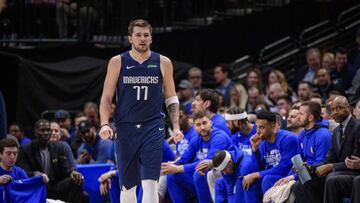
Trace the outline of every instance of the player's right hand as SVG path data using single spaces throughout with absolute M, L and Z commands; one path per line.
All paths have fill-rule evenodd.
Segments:
M 250 142 L 252 147 L 252 151 L 254 152 L 257 151 L 258 147 L 261 142 L 261 138 L 260 135 L 258 135 L 257 133 L 255 134 L 250 138 Z
M 102 127 L 101 128 L 99 132 L 100 137 L 103 139 L 111 139 L 113 136 L 113 131 L 111 127 L 106 125 Z

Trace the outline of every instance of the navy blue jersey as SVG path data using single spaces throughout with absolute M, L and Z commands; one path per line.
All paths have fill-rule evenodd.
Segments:
M 162 93 L 163 81 L 160 66 L 160 54 L 151 51 L 151 56 L 141 64 L 131 57 L 129 51 L 121 54 L 121 69 L 116 91 L 116 97 L 117 103 L 114 118 L 116 123 L 141 123 L 162 117 L 162 108 L 163 102 Z

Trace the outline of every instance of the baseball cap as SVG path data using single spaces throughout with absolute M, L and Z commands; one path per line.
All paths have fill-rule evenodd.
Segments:
M 68 111 L 64 110 L 61 109 L 61 110 L 56 111 L 54 115 L 54 119 L 57 120 L 61 120 L 65 119 L 70 118 L 70 115 Z
M 90 121 L 86 120 L 82 121 L 81 121 L 78 126 L 80 132 L 84 132 L 89 129 L 93 127 L 92 123 Z
M 190 81 L 186 80 L 181 80 L 178 86 L 177 87 L 177 88 L 182 89 L 187 89 L 188 88 L 193 89 L 192 83 Z

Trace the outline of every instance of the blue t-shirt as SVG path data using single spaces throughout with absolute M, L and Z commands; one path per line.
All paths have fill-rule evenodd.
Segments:
M 192 138 L 192 137 L 197 136 L 197 132 L 195 130 L 194 126 L 192 126 L 185 132 L 183 132 L 184 136 L 184 137 L 181 141 L 176 143 L 176 155 L 181 156 L 186 150 Z
M 230 130 L 227 126 L 227 123 L 224 117 L 219 114 L 215 114 L 211 119 L 212 123 L 213 123 L 213 127 L 215 127 L 219 129 L 224 131 L 229 136 L 231 136 Z
M 43 177 L 41 176 L 35 176 L 33 177 L 32 177 L 20 180 L 15 180 L 4 186 L 5 191 L 6 195 L 6 202 L 9 203 L 29 203 L 27 202 L 45 203 L 46 201 L 46 186 L 43 182 Z
M 195 170 L 196 165 L 201 161 L 205 159 L 211 160 L 216 152 L 219 150 L 225 150 L 229 148 L 232 144 L 230 137 L 223 131 L 213 127 L 210 138 L 207 142 L 198 134 L 192 138 L 188 147 L 184 153 L 181 157 L 175 164 L 184 164 L 184 172 L 189 172 Z
M 0 169 L 0 176 L 4 175 L 8 175 L 12 177 L 12 180 L 19 180 L 28 178 L 28 177 L 26 173 L 22 168 L 15 166 L 13 166 L 10 171 L 4 170 L 1 166 Z
M 250 156 L 252 153 L 251 144 L 250 142 L 250 138 L 255 134 L 256 134 L 256 126 L 255 123 L 251 131 L 248 135 L 243 135 L 245 134 L 240 133 L 240 131 L 234 134 L 232 134 L 232 140 L 233 144 L 239 148 L 241 150 L 247 152 Z
M 121 54 L 121 68 L 116 91 L 116 98 L 117 102 L 114 117 L 116 123 L 141 123 L 155 119 L 159 119 L 162 118 L 162 111 L 163 99 L 162 95 L 163 81 L 160 65 L 160 54 L 152 51 L 149 58 L 141 64 L 132 58 L 128 50 L 127 52 Z
M 93 160 L 97 163 L 105 163 L 110 159 L 109 154 L 109 149 L 112 147 L 113 143 L 111 140 L 106 140 L 102 139 L 97 135 L 96 134 L 96 139 L 94 144 L 84 143 L 81 144 L 78 149 L 78 157 L 79 157 L 81 153 L 85 150 L 91 154 Z
M 263 177 L 266 175 L 275 175 L 286 176 L 289 172 L 292 166 L 291 158 L 297 154 L 297 138 L 295 134 L 289 131 L 285 130 L 277 130 L 275 143 L 270 143 L 265 140 L 260 143 L 258 151 L 260 152 L 260 159 L 262 166 L 266 170 L 260 171 L 260 176 Z M 253 156 L 256 156 L 257 153 L 253 153 Z

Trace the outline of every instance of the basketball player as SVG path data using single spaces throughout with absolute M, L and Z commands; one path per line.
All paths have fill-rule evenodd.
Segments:
M 116 107 L 114 118 L 116 129 L 116 134 L 115 145 L 119 175 L 120 187 L 122 191 L 120 196 L 121 202 L 136 202 L 136 185 L 141 184 L 143 188 L 143 195 L 142 202 L 158 202 L 157 190 L 162 156 L 164 134 L 164 126 L 162 120 L 163 90 L 164 92 L 165 102 L 170 119 L 171 117 L 173 128 L 173 135 L 172 139 L 176 142 L 184 138 L 179 127 L 179 101 L 176 95 L 175 87 L 173 77 L 173 67 L 171 62 L 168 58 L 150 50 L 150 45 L 152 42 L 152 29 L 150 24 L 145 20 L 141 19 L 137 19 L 130 22 L 128 29 L 129 35 L 129 41 L 132 46 L 131 50 L 113 57 L 109 62 L 100 105 L 100 115 L 101 123 L 99 135 L 104 139 L 112 138 L 114 134 L 113 130 L 109 125 L 109 119 L 111 111 L 111 103 L 116 90 Z

